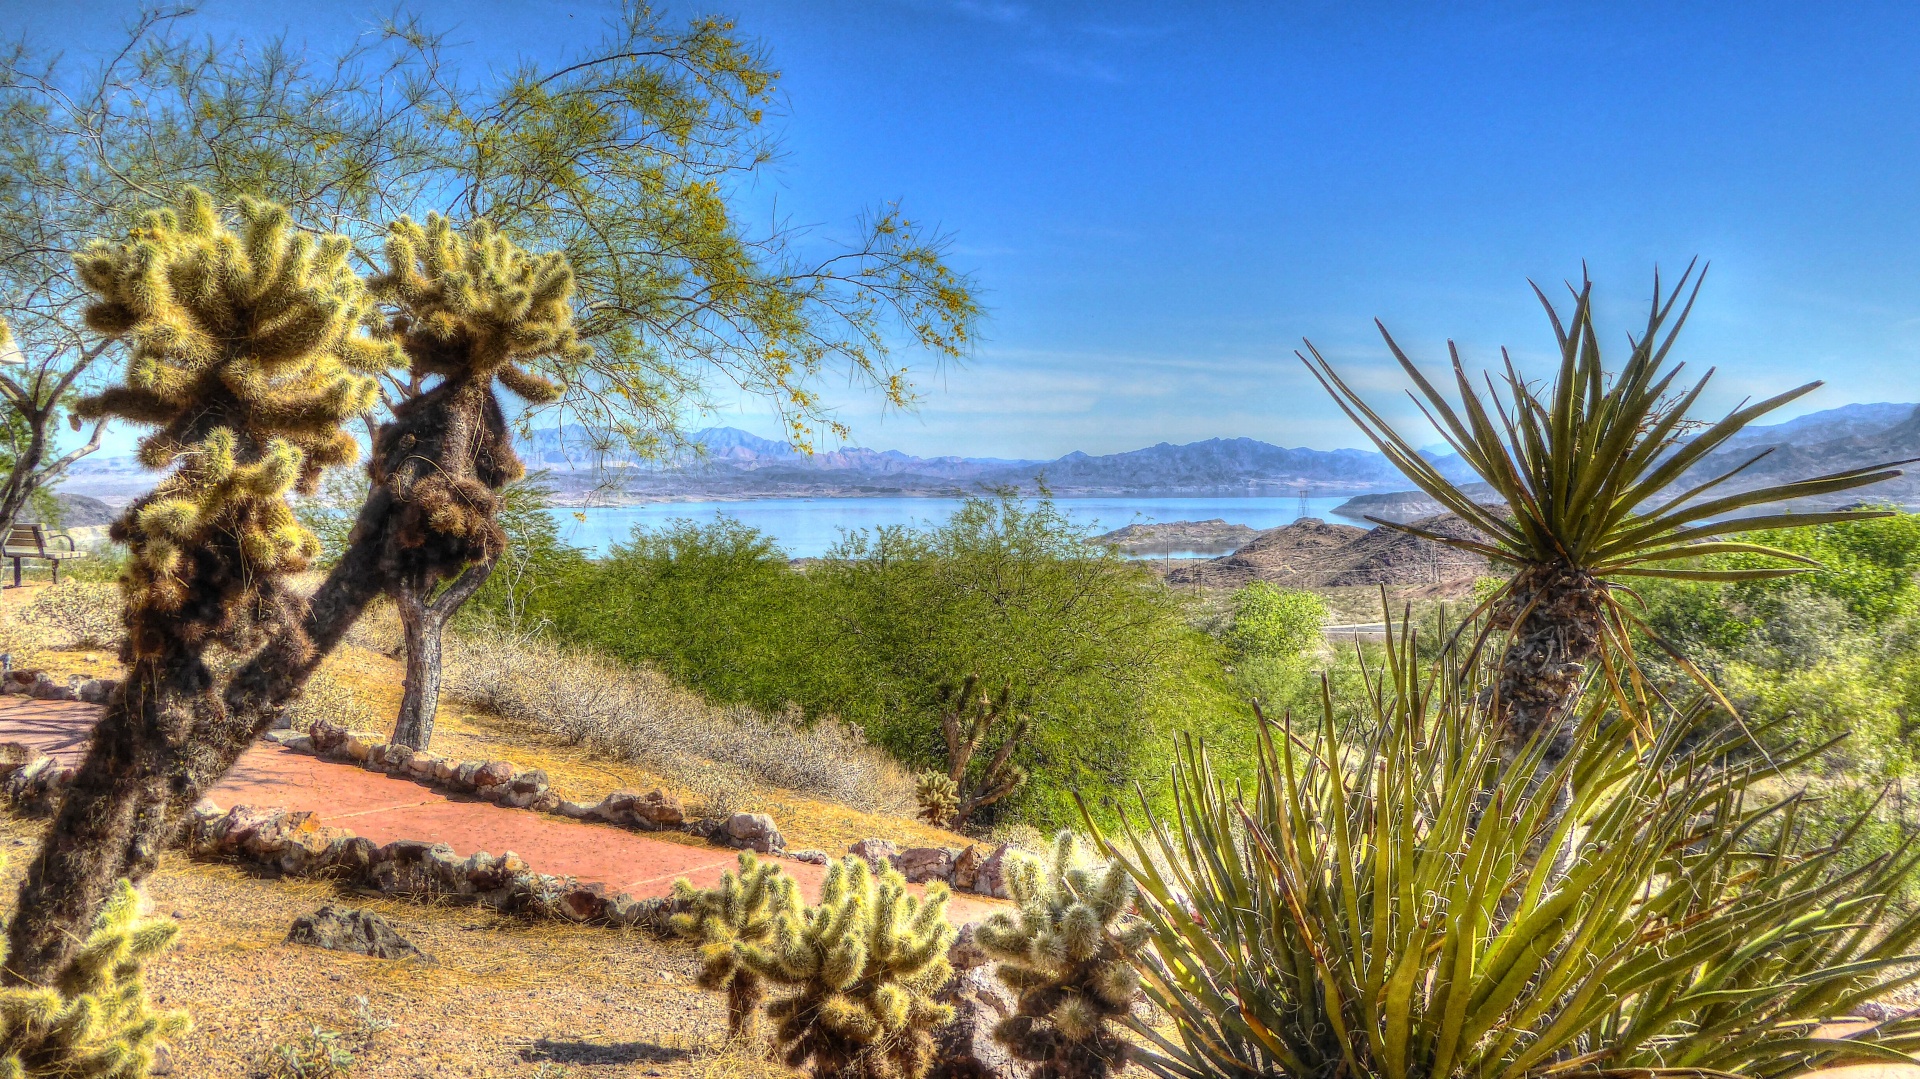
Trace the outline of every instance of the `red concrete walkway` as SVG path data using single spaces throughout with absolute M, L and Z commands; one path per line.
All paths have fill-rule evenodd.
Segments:
M 638 899 L 666 895 L 677 877 L 708 887 L 738 863 L 734 851 L 669 842 L 611 825 L 575 821 L 521 809 L 512 809 L 261 742 L 248 751 L 209 797 L 223 809 L 239 804 L 313 811 L 325 824 L 342 827 L 382 844 L 401 839 L 449 844 L 461 858 L 483 850 L 493 855 L 515 852 L 537 872 L 600 883 Z M 79 761 L 100 708 L 88 704 L 9 697 L 0 700 L 0 742 L 17 742 L 71 764 Z M 1001 905 L 981 897 L 954 895 L 948 917 L 957 924 L 980 919 Z M 783 859 L 780 864 L 810 898 L 817 898 L 825 868 Z

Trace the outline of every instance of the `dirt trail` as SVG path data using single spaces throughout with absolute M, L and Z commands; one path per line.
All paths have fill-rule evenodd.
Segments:
M 501 806 L 346 764 L 324 760 L 263 742 L 250 749 L 209 797 L 223 809 L 239 804 L 313 811 L 325 824 L 346 828 L 381 844 L 402 839 L 448 844 L 461 857 L 483 850 L 493 855 L 513 851 L 538 872 L 604 884 L 611 890 L 642 899 L 670 894 L 674 879 L 685 877 L 697 886 L 710 886 L 737 863 L 737 854 L 724 848 L 676 843 L 605 824 L 588 823 Z M 94 705 L 13 697 L 0 701 L 0 742 L 17 742 L 71 764 L 80 760 L 100 708 Z M 979 919 L 1005 905 L 980 897 L 956 894 L 948 906 L 949 919 L 958 925 Z M 784 859 L 779 862 L 810 900 L 818 898 L 825 868 Z

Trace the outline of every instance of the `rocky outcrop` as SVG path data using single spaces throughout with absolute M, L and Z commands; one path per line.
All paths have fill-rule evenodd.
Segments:
M 1480 556 L 1384 526 L 1368 530 L 1306 517 L 1285 527 L 1266 531 L 1231 555 L 1174 569 L 1165 577 L 1170 584 L 1236 588 L 1258 580 L 1293 588 L 1420 585 L 1472 579 L 1493 572 L 1489 562 Z M 1419 519 L 1412 524 L 1427 531 L 1455 538 L 1484 539 L 1478 532 L 1457 516 L 1447 514 Z
M 286 939 L 291 943 L 385 959 L 419 958 L 423 953 L 398 933 L 386 919 L 366 911 L 325 906 L 313 914 L 300 917 L 293 924 Z

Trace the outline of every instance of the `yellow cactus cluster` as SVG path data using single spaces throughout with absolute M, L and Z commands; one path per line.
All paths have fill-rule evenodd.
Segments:
M 522 361 L 547 357 L 575 361 L 592 353 L 576 338 L 571 301 L 575 278 L 564 254 L 531 255 L 482 221 L 461 233 L 442 215 L 430 214 L 425 226 L 403 217 L 390 228 L 387 246 L 388 271 L 370 282 L 378 298 L 403 312 L 394 322 L 413 364 L 420 373 L 491 375 L 516 394 L 536 404 L 553 400 L 560 390 L 549 380 L 516 365 Z
M 191 1025 L 185 1012 L 161 1012 L 151 1009 L 140 978 L 145 961 L 170 946 L 178 929 L 169 919 L 141 919 L 138 893 L 123 880 L 93 931 L 56 988 L 23 988 L 0 990 L 0 1079 L 139 1079 L 149 1074 L 159 1045 L 183 1035 Z
M 237 232 L 223 223 L 206 194 L 189 188 L 176 208 L 150 212 L 124 242 L 95 244 L 75 259 L 83 282 L 98 297 L 85 314 L 91 329 L 126 338 L 131 346 L 125 381 L 79 403 L 82 417 L 112 416 L 155 428 L 139 445 L 139 458 L 148 468 L 173 468 L 151 494 L 132 504 L 115 526 L 114 537 L 130 545 L 129 600 L 164 613 L 187 604 L 196 579 L 214 573 L 210 594 L 229 595 L 232 581 L 299 571 L 318 550 L 315 539 L 297 524 L 283 496 L 292 488 L 310 493 L 324 469 L 354 460 L 358 446 L 340 424 L 375 404 L 374 373 L 398 361 L 396 345 L 367 333 L 372 299 L 348 263 L 349 243 L 343 236 L 313 237 L 292 227 L 284 208 L 243 198 Z M 189 566 L 185 553 L 213 549 L 228 554 L 217 568 Z
M 1122 864 L 1091 865 L 1071 832 L 1061 832 L 1049 863 L 1019 852 L 1007 859 L 1006 880 L 1018 914 L 998 913 L 980 926 L 975 940 L 988 955 L 999 960 L 998 976 L 1019 995 L 1016 1013 L 997 1025 L 994 1036 L 1020 1059 L 1036 1064 L 1035 1075 L 1044 1079 L 1105 1079 L 1125 1066 L 1129 1045 L 1114 1025 L 1128 1015 L 1140 983 L 1133 959 L 1148 938 L 1149 925 L 1128 915 L 1137 892 Z
M 798 904 L 794 883 L 774 862 L 762 862 L 749 850 L 739 855 L 739 874 L 725 873 L 716 889 L 697 890 L 684 880 L 675 881 L 674 894 L 688 909 L 670 918 L 669 927 L 676 935 L 701 942 L 702 969 L 697 984 L 703 989 L 728 993 L 729 1038 L 741 1039 L 751 1032 L 753 1016 L 765 997 L 765 979 L 742 960 L 745 949 L 764 946 L 771 940 L 780 911 Z
M 933 1031 L 953 1018 L 953 1009 L 931 998 L 953 975 L 946 954 L 956 932 L 944 916 L 949 893 L 943 885 L 929 885 L 924 900 L 911 894 L 902 875 L 890 868 L 875 875 L 864 860 L 850 855 L 829 867 L 820 904 L 804 905 L 793 881 L 774 867 L 743 857 L 741 876 L 724 882 L 720 892 L 680 891 L 696 903 L 692 915 L 676 925 L 685 934 L 702 936 L 708 971 L 738 979 L 744 974 L 793 989 L 792 994 L 765 1007 L 789 1066 L 805 1066 L 819 1079 L 918 1079 L 931 1066 L 935 1047 Z M 703 987 L 720 989 L 720 981 L 702 976 Z

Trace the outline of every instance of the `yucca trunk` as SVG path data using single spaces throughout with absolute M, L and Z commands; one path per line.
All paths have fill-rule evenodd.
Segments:
M 1563 564 L 1525 568 L 1516 576 L 1507 595 L 1492 610 L 1492 628 L 1508 633 L 1507 645 L 1500 662 L 1498 685 L 1497 738 L 1504 759 L 1513 760 L 1535 736 L 1548 738 L 1542 769 L 1550 769 L 1571 752 L 1575 720 L 1571 708 L 1586 672 L 1599 654 L 1603 624 L 1605 586 L 1592 575 Z

